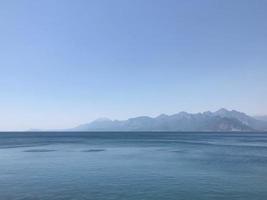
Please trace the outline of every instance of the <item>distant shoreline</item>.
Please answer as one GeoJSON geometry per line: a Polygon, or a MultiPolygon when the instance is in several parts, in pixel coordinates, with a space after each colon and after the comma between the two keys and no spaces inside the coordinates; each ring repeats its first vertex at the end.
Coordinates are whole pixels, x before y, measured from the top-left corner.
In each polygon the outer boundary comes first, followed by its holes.
{"type": "Polygon", "coordinates": [[[2,133],[197,133],[211,133],[209,134],[216,133],[267,133],[267,131],[0,131],[0,135],[2,133]]]}

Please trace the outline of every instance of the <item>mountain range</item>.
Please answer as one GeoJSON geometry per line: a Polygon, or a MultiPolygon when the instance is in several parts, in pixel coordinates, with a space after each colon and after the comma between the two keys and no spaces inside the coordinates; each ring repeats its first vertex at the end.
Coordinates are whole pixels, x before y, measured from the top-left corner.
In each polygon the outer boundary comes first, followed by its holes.
{"type": "Polygon", "coordinates": [[[228,110],[223,108],[215,112],[211,112],[209,111],[201,113],[191,114],[193,113],[181,112],[176,114],[170,115],[162,114],[154,118],[153,117],[143,116],[132,118],[125,120],[112,120],[105,118],[99,119],[87,124],[83,124],[71,129],[68,129],[68,131],[267,131],[267,121],[266,121],[253,117],[241,112],[233,110],[228,110]]]}

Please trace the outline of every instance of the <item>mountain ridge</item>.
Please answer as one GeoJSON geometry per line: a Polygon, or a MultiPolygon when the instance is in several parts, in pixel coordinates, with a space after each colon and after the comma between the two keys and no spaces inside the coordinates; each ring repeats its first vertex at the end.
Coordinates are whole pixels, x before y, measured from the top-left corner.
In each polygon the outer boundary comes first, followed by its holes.
{"type": "Polygon", "coordinates": [[[113,120],[106,118],[99,119],[86,124],[82,124],[67,131],[214,131],[218,132],[225,131],[267,131],[267,122],[262,121],[245,114],[245,113],[234,110],[228,110],[223,108],[214,112],[208,111],[201,113],[188,113],[184,111],[171,115],[161,114],[155,117],[141,116],[130,118],[126,120],[113,120]]]}

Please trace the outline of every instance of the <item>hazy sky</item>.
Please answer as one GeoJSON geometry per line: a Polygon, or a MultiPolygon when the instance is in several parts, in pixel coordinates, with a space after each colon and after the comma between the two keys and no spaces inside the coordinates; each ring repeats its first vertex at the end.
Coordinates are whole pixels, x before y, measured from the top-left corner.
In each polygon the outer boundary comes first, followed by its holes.
{"type": "Polygon", "coordinates": [[[141,115],[155,116],[161,113],[172,114],[183,110],[191,112],[213,111],[222,107],[239,110],[251,114],[267,114],[267,0],[121,0],[0,0],[0,130],[24,130],[30,128],[64,128],[87,122],[99,117],[108,117],[112,119],[121,119],[141,115]]]}

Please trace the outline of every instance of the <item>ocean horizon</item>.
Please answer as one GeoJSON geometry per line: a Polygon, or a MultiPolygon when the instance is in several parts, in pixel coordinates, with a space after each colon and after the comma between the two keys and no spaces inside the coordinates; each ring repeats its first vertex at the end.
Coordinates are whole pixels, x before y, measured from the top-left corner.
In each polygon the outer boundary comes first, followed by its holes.
{"type": "Polygon", "coordinates": [[[0,200],[267,200],[267,42],[267,0],[217,0],[81,0],[0,0],[0,112],[0,200]]]}

